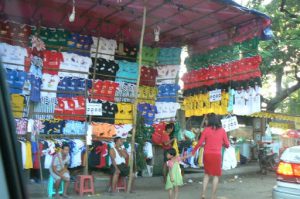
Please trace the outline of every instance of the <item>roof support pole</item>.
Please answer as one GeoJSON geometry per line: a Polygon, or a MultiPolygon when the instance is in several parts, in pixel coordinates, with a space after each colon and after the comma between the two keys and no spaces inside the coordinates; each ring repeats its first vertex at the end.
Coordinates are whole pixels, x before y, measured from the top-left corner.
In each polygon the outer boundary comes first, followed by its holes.
{"type": "Polygon", "coordinates": [[[147,9],[146,4],[147,0],[144,0],[143,16],[143,20],[141,34],[139,46],[139,54],[138,76],[137,80],[136,93],[134,101],[133,110],[133,127],[131,145],[131,153],[129,159],[129,165],[130,169],[128,186],[127,193],[131,193],[130,192],[132,188],[133,176],[134,178],[133,169],[134,163],[133,159],[135,152],[135,140],[136,130],[137,124],[136,126],[137,118],[137,108],[138,102],[137,100],[138,96],[138,92],[140,81],[140,74],[142,63],[142,58],[143,44],[145,29],[146,21],[147,9]]]}

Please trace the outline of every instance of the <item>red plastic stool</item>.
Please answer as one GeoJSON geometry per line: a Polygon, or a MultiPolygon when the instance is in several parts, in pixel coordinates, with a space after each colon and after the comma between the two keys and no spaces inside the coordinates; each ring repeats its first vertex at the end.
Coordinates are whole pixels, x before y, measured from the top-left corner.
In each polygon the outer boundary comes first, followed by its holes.
{"type": "Polygon", "coordinates": [[[75,192],[80,194],[80,196],[83,196],[84,193],[89,193],[94,194],[94,185],[93,176],[89,175],[78,175],[75,182],[74,186],[75,192]]]}
{"type": "MultiPolygon", "coordinates": [[[[126,177],[119,176],[119,177],[116,187],[116,191],[119,192],[121,191],[119,190],[124,190],[125,193],[127,189],[127,184],[126,177]]],[[[109,191],[113,190],[112,185],[112,180],[113,176],[110,177],[110,182],[109,191]]]]}

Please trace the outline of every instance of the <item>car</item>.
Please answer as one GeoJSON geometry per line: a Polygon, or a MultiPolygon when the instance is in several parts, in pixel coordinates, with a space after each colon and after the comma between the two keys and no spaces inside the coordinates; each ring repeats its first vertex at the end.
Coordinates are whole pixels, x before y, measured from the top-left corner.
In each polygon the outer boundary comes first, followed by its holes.
{"type": "Polygon", "coordinates": [[[300,146],[292,146],[294,147],[287,148],[283,153],[280,158],[280,161],[277,170],[277,182],[276,186],[274,186],[272,193],[272,199],[299,199],[300,197],[300,146]]]}

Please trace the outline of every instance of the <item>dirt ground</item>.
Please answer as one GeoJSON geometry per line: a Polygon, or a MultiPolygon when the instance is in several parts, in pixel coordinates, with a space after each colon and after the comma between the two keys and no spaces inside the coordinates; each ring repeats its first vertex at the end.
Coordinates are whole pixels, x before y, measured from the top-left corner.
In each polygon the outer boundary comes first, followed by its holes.
{"type": "MultiPolygon", "coordinates": [[[[272,192],[272,188],[276,182],[275,180],[276,178],[275,174],[262,175],[255,173],[250,174],[238,175],[231,175],[223,176],[221,179],[218,190],[218,199],[246,199],[250,198],[259,199],[271,199],[272,192]]],[[[162,182],[155,181],[150,178],[144,178],[136,183],[136,193],[130,194],[122,193],[122,192],[112,195],[106,192],[97,192],[96,195],[91,196],[85,195],[84,198],[88,198],[115,199],[163,199],[168,198],[168,193],[164,190],[164,186],[162,182]]],[[[188,181],[189,179],[185,179],[186,184],[180,188],[179,197],[181,199],[196,199],[200,198],[200,192],[202,189],[202,178],[190,178],[194,182],[190,183],[188,181]]],[[[29,190],[31,198],[46,198],[45,195],[37,194],[38,185],[30,186],[29,190]]],[[[209,198],[211,190],[210,184],[208,188],[208,193],[206,197],[209,198]]],[[[82,198],[73,193],[71,196],[73,198],[82,198]]],[[[46,190],[43,191],[45,194],[46,190]]]]}

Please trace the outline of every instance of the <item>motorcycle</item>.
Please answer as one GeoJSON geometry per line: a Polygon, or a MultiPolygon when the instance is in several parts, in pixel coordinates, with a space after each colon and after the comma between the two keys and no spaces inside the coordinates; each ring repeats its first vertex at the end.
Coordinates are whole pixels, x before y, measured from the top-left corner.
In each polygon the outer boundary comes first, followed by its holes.
{"type": "Polygon", "coordinates": [[[260,172],[265,175],[266,175],[268,171],[276,171],[278,162],[278,155],[275,153],[268,154],[264,147],[259,149],[258,157],[260,169],[260,172]]]}

